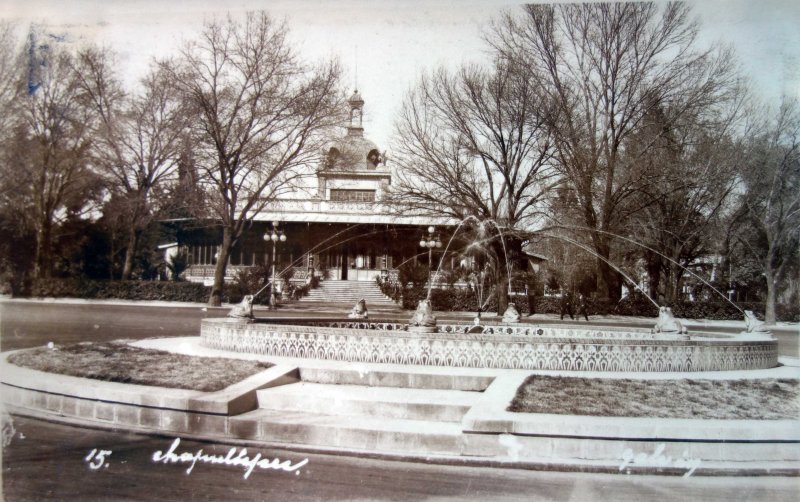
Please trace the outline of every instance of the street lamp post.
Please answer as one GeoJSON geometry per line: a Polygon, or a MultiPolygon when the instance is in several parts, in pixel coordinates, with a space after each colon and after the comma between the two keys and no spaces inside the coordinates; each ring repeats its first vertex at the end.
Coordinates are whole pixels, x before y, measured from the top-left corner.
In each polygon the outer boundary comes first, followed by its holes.
{"type": "Polygon", "coordinates": [[[431,300],[432,280],[432,252],[433,248],[441,248],[442,244],[437,233],[435,231],[435,227],[429,226],[427,229],[427,234],[423,234],[419,243],[420,246],[428,249],[429,258],[428,265],[429,270],[427,299],[431,300]]]}
{"type": "Polygon", "coordinates": [[[272,221],[272,228],[271,232],[267,232],[263,236],[264,241],[272,241],[272,262],[271,271],[270,294],[270,308],[275,309],[275,292],[276,270],[276,247],[278,241],[283,242],[287,240],[285,233],[279,227],[279,221],[272,221]]]}

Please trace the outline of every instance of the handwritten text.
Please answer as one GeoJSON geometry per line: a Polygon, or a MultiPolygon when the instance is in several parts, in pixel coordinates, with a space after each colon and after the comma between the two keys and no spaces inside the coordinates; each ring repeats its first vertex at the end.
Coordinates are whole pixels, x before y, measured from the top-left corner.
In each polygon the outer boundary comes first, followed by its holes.
{"type": "Polygon", "coordinates": [[[673,457],[663,454],[666,447],[664,443],[659,443],[652,454],[640,453],[636,454],[630,449],[625,449],[622,454],[622,462],[618,470],[622,471],[630,465],[635,466],[668,468],[687,469],[683,476],[685,478],[691,476],[700,465],[701,459],[693,459],[688,457],[688,451],[684,451],[682,457],[673,459],[673,457]]]}
{"type": "Polygon", "coordinates": [[[198,462],[202,463],[240,466],[245,469],[244,478],[247,479],[255,468],[277,470],[299,474],[299,469],[308,463],[308,458],[294,464],[289,460],[281,461],[277,458],[271,460],[263,457],[259,452],[252,458],[248,455],[246,447],[239,450],[235,447],[231,448],[226,455],[216,455],[204,453],[202,448],[194,452],[186,452],[176,453],[180,443],[180,438],[176,438],[167,452],[157,451],[152,456],[152,462],[167,464],[172,463],[181,463],[190,464],[186,471],[189,475],[198,462]]]}

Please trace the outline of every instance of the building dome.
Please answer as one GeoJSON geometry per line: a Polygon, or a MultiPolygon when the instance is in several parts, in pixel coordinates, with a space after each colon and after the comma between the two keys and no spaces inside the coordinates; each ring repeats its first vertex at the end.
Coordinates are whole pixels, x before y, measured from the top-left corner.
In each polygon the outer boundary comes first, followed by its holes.
{"type": "Polygon", "coordinates": [[[364,103],[364,102],[359,93],[357,89],[356,89],[352,95],[348,100],[348,102],[351,106],[352,107],[357,107],[358,108],[363,107],[364,103]]]}
{"type": "Polygon", "coordinates": [[[363,134],[362,113],[364,102],[357,90],[354,90],[353,95],[347,100],[350,107],[350,120],[345,136],[330,143],[327,149],[323,169],[331,171],[387,171],[383,156],[375,143],[365,138],[363,134]]]}
{"type": "Polygon", "coordinates": [[[368,139],[361,136],[349,135],[332,142],[328,146],[325,162],[325,169],[336,171],[346,171],[383,170],[384,164],[383,156],[375,143],[368,139]]]}

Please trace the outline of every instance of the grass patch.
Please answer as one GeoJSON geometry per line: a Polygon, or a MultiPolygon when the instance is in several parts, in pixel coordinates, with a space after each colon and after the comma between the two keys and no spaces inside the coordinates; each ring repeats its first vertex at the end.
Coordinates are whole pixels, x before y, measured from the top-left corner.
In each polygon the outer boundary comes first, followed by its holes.
{"type": "Polygon", "coordinates": [[[800,419],[800,381],[795,379],[719,380],[686,379],[668,380],[597,379],[531,375],[520,387],[508,410],[512,412],[627,417],[718,419],[800,419]]]}
{"type": "Polygon", "coordinates": [[[125,340],[99,343],[87,342],[52,348],[43,347],[14,354],[8,358],[9,362],[16,365],[46,372],[107,381],[211,392],[220,390],[272,366],[268,363],[235,359],[187,356],[159,350],[129,346],[125,340]]]}

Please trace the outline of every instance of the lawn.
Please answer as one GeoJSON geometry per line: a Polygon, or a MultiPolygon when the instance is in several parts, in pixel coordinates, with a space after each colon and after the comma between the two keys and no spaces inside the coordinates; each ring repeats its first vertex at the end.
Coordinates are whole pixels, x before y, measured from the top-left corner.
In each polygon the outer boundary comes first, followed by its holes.
{"type": "Polygon", "coordinates": [[[508,410],[512,412],[624,417],[717,419],[800,419],[800,381],[794,379],[722,380],[687,379],[665,380],[601,379],[531,375],[520,387],[508,410]]]}
{"type": "Polygon", "coordinates": [[[107,381],[212,392],[219,390],[273,366],[269,363],[223,358],[196,357],[131,346],[124,341],[114,341],[101,343],[87,342],[49,348],[43,347],[14,354],[7,359],[12,364],[46,372],[107,381]]]}

